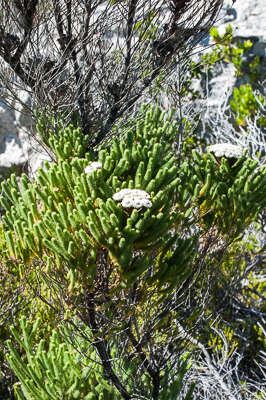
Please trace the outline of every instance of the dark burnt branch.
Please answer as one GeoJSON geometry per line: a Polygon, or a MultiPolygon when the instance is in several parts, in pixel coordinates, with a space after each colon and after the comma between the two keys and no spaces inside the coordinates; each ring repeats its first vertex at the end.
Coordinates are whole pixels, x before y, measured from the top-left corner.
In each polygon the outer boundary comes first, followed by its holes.
{"type": "Polygon", "coordinates": [[[20,0],[17,0],[14,2],[22,16],[23,20],[24,36],[14,56],[14,61],[18,63],[21,57],[21,56],[25,50],[30,40],[31,34],[34,24],[34,20],[36,13],[36,9],[38,4],[38,0],[32,0],[30,1],[24,0],[23,4],[20,0]]]}
{"type": "Polygon", "coordinates": [[[150,86],[153,81],[160,73],[161,69],[157,68],[149,79],[146,79],[144,83],[142,88],[135,95],[128,99],[128,101],[123,104],[117,105],[114,106],[111,110],[108,118],[105,125],[103,126],[92,144],[92,147],[97,147],[97,146],[102,140],[108,136],[108,133],[116,120],[122,117],[122,115],[132,107],[142,96],[146,89],[150,86]]]}
{"type": "Polygon", "coordinates": [[[66,37],[65,30],[64,26],[62,12],[61,14],[60,2],[59,0],[55,0],[53,3],[54,11],[54,16],[55,18],[57,31],[59,36],[58,39],[57,39],[60,46],[62,52],[64,53],[66,47],[66,43],[65,38],[66,37]]]}
{"type": "Polygon", "coordinates": [[[72,37],[72,0],[67,0],[66,6],[67,12],[67,32],[68,36],[72,37]]]}
{"type": "Polygon", "coordinates": [[[131,0],[129,6],[127,20],[127,28],[126,47],[127,51],[125,59],[125,74],[124,81],[122,86],[124,87],[127,81],[130,65],[132,53],[132,41],[134,33],[134,19],[135,17],[138,0],[131,0]]]}
{"type": "Polygon", "coordinates": [[[74,73],[78,90],[78,94],[77,99],[79,107],[81,120],[82,121],[82,125],[84,132],[88,132],[89,127],[88,122],[88,120],[86,112],[84,94],[84,84],[80,84],[81,78],[80,70],[79,66],[76,53],[74,49],[72,52],[72,56],[71,57],[73,62],[74,68],[74,73]]]}
{"type": "Polygon", "coordinates": [[[36,82],[34,78],[28,75],[26,70],[22,67],[21,59],[29,44],[34,26],[34,21],[38,4],[38,0],[25,1],[14,0],[14,5],[16,8],[11,15],[9,9],[6,10],[8,16],[19,16],[22,22],[21,25],[21,39],[17,33],[10,33],[4,23],[1,25],[0,32],[0,54],[5,61],[23,82],[33,90],[34,90],[36,82]]]}
{"type": "Polygon", "coordinates": [[[92,14],[92,1],[90,0],[88,0],[85,5],[86,14],[85,15],[84,32],[83,30],[82,41],[84,42],[86,39],[88,35],[90,23],[91,18],[92,14]]]}
{"type": "Polygon", "coordinates": [[[169,3],[169,8],[172,15],[171,17],[171,21],[168,30],[168,36],[170,36],[176,32],[178,22],[181,16],[187,11],[188,11],[189,6],[194,3],[193,0],[170,0],[169,3]]]}
{"type": "Polygon", "coordinates": [[[131,329],[131,323],[130,323],[126,332],[132,344],[135,348],[137,353],[141,359],[144,367],[152,378],[153,387],[152,398],[153,400],[157,400],[159,395],[160,385],[160,372],[159,368],[155,367],[151,363],[147,358],[143,349],[142,348],[141,344],[138,342],[131,329]]]}
{"type": "Polygon", "coordinates": [[[20,63],[16,58],[16,57],[9,59],[8,60],[5,56],[4,59],[7,63],[8,62],[12,69],[22,81],[23,82],[28,86],[29,86],[33,89],[35,89],[36,85],[36,80],[27,74],[25,70],[22,67],[20,63]]]}
{"type": "Polygon", "coordinates": [[[95,348],[96,348],[101,359],[104,372],[106,379],[110,380],[120,392],[124,399],[129,400],[131,397],[116,375],[113,370],[111,360],[110,362],[111,357],[108,350],[107,342],[99,337],[99,328],[96,320],[95,303],[94,298],[93,300],[93,295],[88,294],[86,301],[87,316],[87,320],[84,320],[87,326],[89,326],[93,335],[95,339],[93,344],[95,348]]]}

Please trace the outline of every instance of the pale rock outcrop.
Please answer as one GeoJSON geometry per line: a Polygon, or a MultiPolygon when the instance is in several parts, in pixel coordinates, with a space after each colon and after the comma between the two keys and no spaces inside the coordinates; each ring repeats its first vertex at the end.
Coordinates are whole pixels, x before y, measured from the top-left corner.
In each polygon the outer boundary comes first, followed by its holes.
{"type": "Polygon", "coordinates": [[[4,103],[5,102],[0,102],[0,172],[4,173],[8,171],[12,167],[16,168],[24,165],[27,163],[27,159],[24,154],[22,144],[18,136],[18,131],[15,118],[14,112],[9,109],[4,103]]]}

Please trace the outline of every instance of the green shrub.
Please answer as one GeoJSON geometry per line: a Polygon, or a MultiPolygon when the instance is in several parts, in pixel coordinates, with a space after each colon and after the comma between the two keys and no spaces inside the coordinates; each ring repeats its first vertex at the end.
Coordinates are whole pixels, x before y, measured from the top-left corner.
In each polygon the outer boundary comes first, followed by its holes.
{"type": "Polygon", "coordinates": [[[20,186],[14,175],[2,184],[3,192],[1,203],[5,210],[3,221],[9,254],[13,258],[22,277],[31,271],[54,294],[54,304],[63,314],[68,307],[89,327],[106,375],[127,400],[133,394],[134,387],[122,373],[117,384],[118,365],[115,359],[121,359],[120,368],[146,376],[144,382],[140,380],[139,394],[157,399],[167,395],[180,392],[187,367],[175,374],[175,364],[182,354],[177,345],[180,318],[193,326],[193,321],[201,317],[197,308],[187,316],[177,309],[178,296],[187,296],[186,288],[192,288],[204,270],[219,268],[218,253],[224,256],[229,245],[233,240],[238,241],[245,228],[255,220],[266,204],[264,189],[266,181],[266,169],[247,157],[243,149],[225,144],[209,148],[205,155],[194,150],[189,161],[179,160],[173,149],[179,127],[173,119],[173,109],[168,115],[158,108],[143,106],[142,116],[120,140],[115,138],[109,147],[100,150],[96,160],[93,154],[77,155],[71,149],[78,149],[82,140],[80,131],[70,126],[49,141],[58,161],[39,170],[37,179],[32,181],[25,175],[20,178],[20,186]],[[116,348],[117,355],[109,360],[107,349],[116,348]],[[166,359],[162,356],[165,346],[168,350],[166,359]],[[129,366],[125,367],[125,357],[129,357],[129,366]]]}
{"type": "MultiPolygon", "coordinates": [[[[13,326],[11,329],[13,335],[20,346],[24,351],[27,359],[23,359],[15,348],[10,340],[8,342],[9,354],[6,356],[11,367],[19,379],[19,383],[14,386],[16,398],[20,400],[35,400],[39,399],[46,400],[72,400],[76,399],[93,400],[108,399],[117,400],[121,399],[120,394],[103,379],[103,372],[95,352],[90,344],[81,337],[74,347],[70,344],[63,341],[57,330],[53,331],[49,339],[49,344],[48,349],[43,338],[36,347],[36,333],[39,327],[41,320],[38,318],[34,325],[26,321],[24,316],[20,321],[20,325],[22,333],[22,338],[18,332],[13,326]],[[85,353],[85,357],[81,355],[85,353]]],[[[86,330],[83,331],[84,335],[88,336],[88,341],[90,336],[86,330]]]]}
{"type": "Polygon", "coordinates": [[[230,103],[231,109],[236,117],[236,123],[241,126],[246,126],[248,118],[252,120],[258,115],[258,126],[262,127],[266,127],[266,117],[263,115],[259,116],[262,112],[263,108],[265,108],[265,100],[263,96],[254,92],[250,84],[244,84],[246,85],[241,85],[239,89],[235,87],[233,93],[233,98],[230,103]]]}

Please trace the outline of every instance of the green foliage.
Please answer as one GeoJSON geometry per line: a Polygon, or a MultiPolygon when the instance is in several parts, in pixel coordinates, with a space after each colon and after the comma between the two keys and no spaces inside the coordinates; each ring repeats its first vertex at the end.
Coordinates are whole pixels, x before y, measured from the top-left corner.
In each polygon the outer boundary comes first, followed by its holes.
{"type": "MultiPolygon", "coordinates": [[[[244,54],[250,50],[253,44],[249,39],[243,42],[239,41],[237,43],[233,40],[231,24],[226,29],[225,35],[219,35],[217,28],[213,27],[210,30],[210,34],[215,43],[216,43],[211,52],[202,55],[199,61],[191,61],[186,81],[183,87],[182,95],[191,97],[191,99],[201,97],[199,93],[191,88],[192,79],[206,79],[206,75],[210,79],[212,76],[215,65],[221,62],[234,64],[236,76],[244,76],[243,58],[244,54]]],[[[252,61],[250,67],[252,70],[252,76],[256,74],[257,70],[257,61],[256,58],[253,63],[252,61]]]]}
{"type": "Polygon", "coordinates": [[[260,60],[258,56],[253,57],[247,66],[244,60],[244,55],[252,49],[253,44],[250,40],[242,41],[233,39],[231,24],[226,29],[225,35],[221,36],[216,28],[211,28],[210,33],[213,39],[217,44],[213,50],[202,57],[198,64],[193,63],[194,72],[194,76],[198,78],[202,77],[207,71],[208,76],[212,74],[213,68],[218,62],[231,63],[235,66],[235,73],[237,77],[244,77],[250,82],[234,88],[233,94],[233,98],[230,102],[230,107],[234,117],[235,117],[234,124],[245,127],[247,123],[247,119],[256,120],[259,127],[265,128],[266,124],[265,114],[263,111],[265,104],[265,98],[258,92],[258,85],[263,79],[260,70],[260,60]]]}
{"type": "Polygon", "coordinates": [[[97,266],[97,255],[101,248],[107,249],[110,259],[120,277],[128,283],[132,283],[152,265],[153,259],[147,255],[155,249],[159,250],[157,266],[152,282],[158,280],[160,287],[167,283],[173,288],[188,273],[196,237],[183,239],[176,233],[174,237],[171,230],[185,224],[191,214],[198,209],[203,220],[208,226],[217,225],[218,230],[224,233],[229,231],[237,235],[254,220],[265,205],[264,187],[266,178],[265,167],[257,168],[256,162],[244,156],[233,163],[225,158],[217,160],[211,154],[203,155],[193,151],[193,162],[183,162],[178,168],[176,158],[171,147],[178,128],[172,120],[172,111],[168,116],[159,109],[147,108],[145,112],[145,118],[138,121],[135,130],[130,131],[120,142],[115,139],[109,149],[100,150],[98,161],[101,168],[86,174],[84,169],[92,163],[88,153],[85,158],[74,157],[69,161],[69,152],[64,150],[66,140],[80,142],[77,131],[71,127],[67,128],[67,134],[62,134],[51,141],[58,154],[58,162],[39,170],[37,182],[31,182],[26,175],[22,176],[20,188],[14,175],[2,185],[5,196],[1,198],[1,203],[6,211],[3,221],[6,232],[6,238],[11,256],[26,263],[37,257],[46,261],[48,270],[55,262],[60,269],[66,262],[69,266],[67,276],[71,293],[76,283],[79,288],[81,283],[92,284],[97,266]],[[151,198],[151,208],[137,207],[123,208],[120,203],[113,199],[114,194],[125,188],[144,190],[151,198]]]}
{"type": "MultiPolygon", "coordinates": [[[[76,399],[93,400],[119,400],[121,397],[114,387],[113,389],[103,378],[103,372],[96,354],[91,345],[84,339],[80,338],[74,347],[70,344],[64,342],[55,329],[50,336],[48,349],[44,339],[39,342],[38,346],[34,346],[36,339],[34,338],[41,322],[39,318],[33,325],[23,317],[20,321],[21,329],[23,333],[22,337],[14,327],[11,327],[12,334],[26,354],[26,359],[22,359],[19,353],[15,348],[10,340],[8,342],[9,354],[6,356],[11,367],[19,379],[20,383],[15,385],[15,395],[18,400],[35,400],[39,399],[46,400],[72,400],[76,399]],[[86,353],[85,357],[80,354],[86,353]]],[[[89,331],[84,328],[84,335],[90,337],[89,331]]]]}
{"type": "Polygon", "coordinates": [[[203,56],[202,59],[205,65],[209,65],[209,68],[214,66],[217,61],[232,62],[236,70],[236,76],[243,76],[243,56],[246,52],[250,50],[253,45],[251,41],[247,40],[243,42],[239,40],[237,42],[233,41],[232,30],[232,26],[228,24],[224,35],[219,35],[217,28],[211,27],[210,34],[216,44],[217,44],[212,52],[203,56]]]}
{"type": "MultiPolygon", "coordinates": [[[[74,123],[68,127],[64,127],[63,120],[65,115],[61,115],[60,119],[56,121],[52,118],[47,116],[43,113],[38,113],[38,121],[36,125],[36,129],[42,140],[46,145],[52,149],[56,156],[58,160],[70,160],[74,157],[83,157],[87,149],[88,141],[88,136],[83,134],[78,126],[74,123]]],[[[73,115],[72,120],[75,119],[73,115]]]]}
{"type": "Polygon", "coordinates": [[[143,20],[137,22],[134,27],[137,34],[141,39],[143,41],[155,39],[157,35],[158,28],[156,25],[156,20],[157,14],[155,9],[150,8],[149,12],[146,14],[143,20]],[[154,20],[155,24],[153,22],[154,20]]]}
{"type": "Polygon", "coordinates": [[[160,400],[169,399],[178,399],[181,395],[183,400],[193,400],[193,392],[195,384],[191,385],[190,389],[186,395],[184,395],[183,391],[184,379],[186,374],[191,367],[193,363],[190,363],[190,354],[186,351],[180,359],[177,366],[178,374],[176,374],[176,371],[171,371],[172,377],[172,384],[168,386],[169,378],[170,377],[166,376],[162,377],[162,385],[163,389],[160,394],[159,398],[160,400]]]}
{"type": "MultiPolygon", "coordinates": [[[[184,384],[186,375],[192,366],[191,355],[188,351],[185,351],[176,362],[174,367],[171,365],[170,360],[160,374],[160,390],[158,396],[158,400],[163,400],[167,399],[172,400],[180,399],[185,400],[193,400],[194,383],[189,387],[186,395],[184,392],[184,384]]],[[[151,399],[153,398],[153,385],[151,377],[143,369],[143,361],[136,357],[130,359],[124,354],[120,355],[120,360],[115,363],[116,369],[119,364],[123,371],[123,375],[121,379],[129,393],[137,393],[136,388],[142,393],[144,398],[151,399]],[[139,372],[143,370],[143,374],[139,372]],[[137,383],[135,379],[139,379],[137,383]]],[[[115,359],[117,359],[117,353],[114,344],[110,355],[115,359]]],[[[138,398],[137,395],[133,395],[132,398],[138,398]]]]}
{"type": "Polygon", "coordinates": [[[230,327],[225,325],[226,326],[221,327],[221,324],[216,323],[215,329],[216,327],[216,332],[213,332],[208,331],[208,338],[209,336],[208,344],[208,348],[212,350],[214,353],[214,351],[218,351],[220,352],[224,351],[224,344],[220,336],[216,333],[217,332],[222,332],[223,336],[226,340],[227,345],[228,345],[226,357],[230,357],[233,352],[238,348],[238,344],[239,344],[235,337],[235,333],[233,328],[230,327]]]}
{"type": "MultiPolygon", "coordinates": [[[[119,141],[116,137],[108,147],[100,149],[97,161],[86,150],[78,129],[71,125],[64,130],[59,126],[57,135],[50,134],[48,142],[57,157],[57,162],[50,164],[39,170],[37,179],[32,181],[24,174],[18,181],[14,175],[2,183],[3,195],[0,202],[5,210],[3,220],[6,242],[10,258],[16,259],[16,265],[22,278],[30,271],[48,281],[49,288],[55,289],[58,281],[66,300],[82,313],[85,307],[81,300],[84,293],[93,292],[101,276],[108,276],[108,301],[97,303],[97,310],[110,319],[114,325],[99,333],[108,339],[115,332],[120,334],[130,326],[132,314],[141,335],[146,333],[142,305],[149,302],[149,316],[153,321],[153,330],[156,334],[146,346],[161,344],[170,336],[177,337],[177,328],[170,322],[179,319],[178,312],[169,311],[161,318],[160,308],[167,296],[192,278],[201,255],[199,237],[211,232],[226,243],[239,240],[239,236],[265,206],[266,169],[244,154],[241,158],[215,157],[210,153],[202,154],[195,150],[186,160],[177,158],[174,149],[180,127],[173,118],[174,109],[167,114],[158,108],[143,106],[135,123],[131,121],[119,141]],[[139,191],[146,196],[144,203],[132,202],[127,206],[117,196],[123,189],[139,191]],[[127,309],[126,300],[137,286],[140,299],[132,309],[127,309]],[[115,315],[113,308],[120,311],[115,315]],[[117,300],[112,304],[114,294],[117,300]]],[[[25,345],[30,332],[23,321],[21,325],[25,339],[21,344],[28,357],[27,375],[18,372],[23,369],[10,342],[10,363],[21,381],[25,396],[29,390],[35,391],[38,383],[40,390],[52,391],[51,385],[62,385],[43,369],[44,359],[36,380],[31,362],[39,366],[41,349],[31,352],[25,345]],[[44,379],[48,379],[45,387],[39,386],[44,379]]],[[[189,362],[186,358],[175,378],[171,373],[171,368],[160,371],[160,396],[170,398],[179,395],[189,362]]],[[[140,368],[143,362],[138,353],[132,362],[121,361],[127,376],[136,376],[131,372],[140,368]]],[[[54,358],[62,363],[57,347],[50,346],[45,363],[54,358]]],[[[152,387],[151,376],[145,371],[142,386],[145,393],[150,393],[152,387]]],[[[191,327],[196,316],[194,312],[189,316],[191,327]]],[[[59,340],[53,333],[51,340],[59,340]]],[[[40,125],[39,130],[44,131],[45,127],[40,125]]],[[[212,257],[206,254],[206,261],[212,257]]],[[[146,347],[140,353],[145,355],[146,347]]]]}
{"type": "Polygon", "coordinates": [[[3,226],[4,225],[0,224],[0,251],[3,257],[3,253],[6,251],[6,244],[4,231],[3,226]]]}
{"type": "Polygon", "coordinates": [[[183,166],[185,173],[181,172],[183,191],[196,197],[195,206],[199,207],[201,217],[206,227],[208,228],[216,226],[219,232],[225,234],[229,233],[231,238],[235,237],[243,231],[258,215],[266,206],[264,191],[266,180],[266,166],[258,167],[258,162],[249,158],[244,155],[238,159],[222,157],[223,158],[216,157],[211,153],[202,155],[193,149],[193,163],[184,163],[183,166]]]}
{"type": "MultiPolygon", "coordinates": [[[[28,268],[22,277],[21,270],[14,259],[9,259],[9,256],[4,234],[3,226],[1,223],[0,228],[0,245],[1,255],[0,264],[1,268],[0,285],[1,310],[0,315],[0,399],[9,399],[9,395],[3,394],[8,392],[7,388],[10,390],[15,380],[15,376],[5,358],[6,348],[5,342],[10,336],[10,324],[14,324],[17,331],[21,334],[19,320],[22,315],[26,317],[28,321],[35,321],[38,317],[41,322],[38,331],[35,336],[36,342],[49,336],[52,330],[57,324],[56,315],[53,309],[34,296],[34,291],[37,287],[40,295],[46,298],[49,297],[49,291],[46,286],[41,285],[34,270],[28,268]]],[[[17,348],[17,343],[13,345],[17,348]]]]}
{"type": "MultiPolygon", "coordinates": [[[[231,109],[236,117],[236,121],[238,125],[243,126],[247,125],[247,120],[248,118],[253,120],[260,112],[265,106],[265,100],[263,96],[259,94],[255,94],[250,84],[244,84],[246,85],[241,85],[239,89],[235,87],[233,93],[233,98],[230,103],[231,109]]],[[[266,115],[261,115],[258,119],[258,126],[266,127],[266,115]]]]}
{"type": "MultiPolygon", "coordinates": [[[[166,96],[172,96],[174,92],[178,98],[183,98],[183,101],[194,101],[198,99],[204,99],[206,95],[204,86],[200,90],[193,84],[197,81],[204,85],[211,80],[217,68],[219,69],[221,64],[225,67],[228,63],[234,66],[235,76],[237,77],[236,86],[233,93],[233,97],[229,103],[230,107],[226,112],[227,117],[232,116],[231,121],[235,129],[239,131],[239,127],[246,128],[247,134],[247,120],[256,121],[256,125],[260,128],[265,129],[265,99],[261,91],[261,87],[263,87],[263,79],[260,60],[258,56],[251,58],[248,53],[252,48],[253,44],[250,40],[243,41],[234,39],[231,24],[226,29],[225,35],[220,35],[217,28],[211,27],[210,34],[215,44],[209,52],[205,53],[197,60],[190,61],[189,67],[186,72],[185,78],[179,88],[174,84],[166,89],[166,96]],[[241,85],[241,82],[249,82],[241,85]],[[244,60],[247,58],[248,62],[244,60]]],[[[204,147],[205,138],[200,138],[198,134],[202,128],[201,121],[201,114],[196,114],[191,120],[183,119],[182,123],[184,132],[183,133],[184,154],[187,158],[193,148],[197,148],[204,147]]],[[[163,86],[157,85],[156,90],[164,91],[163,86]]]]}
{"type": "MultiPolygon", "coordinates": [[[[116,389],[108,384],[103,377],[103,371],[99,359],[90,343],[93,339],[88,328],[82,326],[82,335],[76,337],[72,345],[63,339],[69,337],[69,332],[65,329],[53,330],[48,340],[41,339],[38,345],[35,345],[41,320],[37,319],[34,324],[26,321],[26,317],[21,317],[20,322],[20,331],[11,326],[11,331],[23,355],[19,351],[10,340],[7,341],[8,349],[7,360],[20,381],[14,385],[15,396],[19,400],[33,400],[37,399],[48,400],[76,399],[99,400],[104,399],[121,400],[121,396],[116,389]]],[[[163,372],[161,378],[161,389],[158,399],[162,400],[166,398],[170,400],[175,399],[182,394],[185,375],[191,367],[190,355],[187,351],[180,358],[176,364],[174,370],[170,369],[163,372]]],[[[120,378],[129,392],[136,386],[135,378],[142,365],[137,359],[130,360],[126,357],[121,355],[117,363],[123,370],[123,374],[120,378]]],[[[153,385],[149,376],[145,372],[137,384],[147,396],[152,396],[153,385]]],[[[191,400],[194,386],[192,384],[187,394],[182,396],[183,400],[191,400]]],[[[116,359],[115,345],[110,355],[116,359]]]]}
{"type": "Polygon", "coordinates": [[[256,56],[250,60],[248,66],[244,61],[244,56],[252,49],[253,43],[249,40],[242,41],[240,40],[236,41],[233,36],[232,31],[232,25],[227,25],[224,35],[220,35],[217,28],[213,27],[210,30],[210,34],[215,44],[212,51],[202,55],[198,61],[191,61],[190,67],[188,73],[185,84],[183,86],[183,95],[195,98],[201,97],[199,93],[191,88],[192,79],[204,80],[206,77],[211,78],[213,74],[214,68],[218,63],[222,63],[226,64],[230,63],[234,65],[235,71],[235,75],[238,77],[242,77],[245,75],[249,79],[252,86],[258,84],[261,79],[260,66],[260,61],[258,56],[256,56]]]}
{"type": "MultiPolygon", "coordinates": [[[[135,279],[149,267],[150,261],[146,255],[154,248],[160,248],[163,244],[168,243],[169,232],[178,214],[173,210],[173,195],[176,190],[179,179],[177,175],[178,168],[175,164],[175,157],[171,149],[171,141],[177,129],[175,122],[170,124],[171,116],[167,119],[159,109],[148,109],[145,115],[145,119],[138,122],[135,132],[129,132],[126,137],[119,142],[115,139],[110,149],[100,151],[99,158],[102,168],[89,174],[84,174],[84,169],[90,162],[89,155],[84,159],[75,157],[68,163],[57,150],[60,157],[57,164],[46,164],[46,169],[39,171],[37,183],[31,183],[25,174],[21,179],[20,189],[14,175],[2,185],[6,196],[2,198],[2,204],[7,213],[3,218],[6,229],[6,237],[11,256],[26,262],[33,257],[51,258],[55,255],[58,263],[67,262],[72,266],[68,273],[69,287],[72,291],[78,270],[87,276],[88,282],[92,282],[96,268],[97,251],[101,247],[107,248],[113,263],[119,267],[119,273],[122,278],[130,281],[135,279]],[[152,201],[152,207],[148,209],[124,209],[112,197],[115,193],[124,188],[141,189],[150,194],[152,201]],[[133,250],[139,251],[142,257],[133,257],[133,250]]],[[[64,143],[66,137],[72,142],[71,133],[75,137],[77,131],[68,128],[67,135],[60,135],[58,139],[64,143]]],[[[182,245],[192,246],[188,238],[182,245]]],[[[55,148],[62,148],[61,143],[55,148]]],[[[166,279],[170,280],[169,271],[166,279]]]]}

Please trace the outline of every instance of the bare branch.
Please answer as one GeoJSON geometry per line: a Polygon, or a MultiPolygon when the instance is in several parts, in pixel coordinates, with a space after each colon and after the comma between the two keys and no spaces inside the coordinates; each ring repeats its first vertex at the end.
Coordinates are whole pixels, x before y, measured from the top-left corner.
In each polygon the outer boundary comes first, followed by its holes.
{"type": "Polygon", "coordinates": [[[95,147],[108,136],[114,126],[143,96],[158,76],[165,77],[173,70],[178,62],[180,67],[182,63],[212,25],[222,5],[221,0],[209,1],[152,1],[136,0],[114,1],[87,0],[82,2],[78,0],[50,0],[45,3],[37,0],[25,1],[16,0],[12,1],[1,0],[2,15],[0,22],[0,56],[5,60],[0,75],[1,84],[7,91],[6,101],[13,104],[19,90],[28,90],[32,96],[32,110],[43,110],[55,118],[62,113],[67,124],[75,113],[78,113],[84,133],[90,135],[89,146],[95,147]]]}

